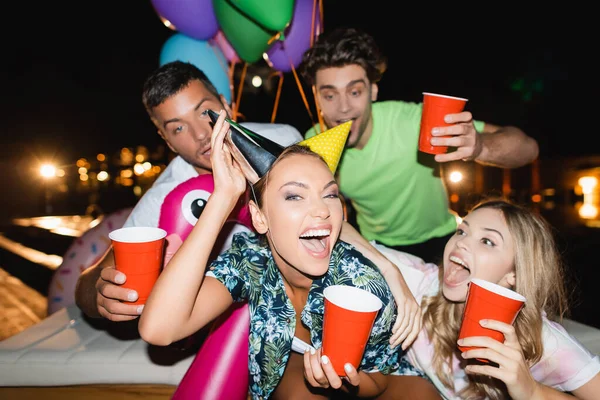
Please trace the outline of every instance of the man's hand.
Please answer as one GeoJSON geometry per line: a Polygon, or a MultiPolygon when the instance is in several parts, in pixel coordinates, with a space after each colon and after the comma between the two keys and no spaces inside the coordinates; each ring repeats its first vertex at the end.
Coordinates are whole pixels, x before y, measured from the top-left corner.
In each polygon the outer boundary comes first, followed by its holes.
{"type": "Polygon", "coordinates": [[[536,160],[539,154],[539,146],[535,139],[527,135],[520,129],[514,126],[498,126],[493,124],[485,123],[481,132],[477,132],[470,112],[465,111],[457,114],[449,114],[445,116],[445,122],[453,125],[446,127],[433,128],[431,143],[434,145],[456,147],[455,151],[435,155],[435,162],[447,162],[460,160],[467,161],[474,161],[482,165],[504,168],[519,168],[536,160]]]}
{"type": "Polygon", "coordinates": [[[435,156],[435,162],[446,162],[459,160],[468,161],[474,160],[478,157],[482,150],[482,144],[474,125],[471,113],[467,111],[455,114],[449,114],[445,116],[445,122],[454,124],[447,127],[440,127],[432,129],[432,134],[431,145],[444,146],[456,147],[455,151],[444,154],[439,154],[435,156]]]}
{"type": "Polygon", "coordinates": [[[143,309],[143,305],[137,305],[126,303],[137,300],[138,296],[136,291],[122,287],[121,285],[126,282],[126,275],[118,271],[112,266],[105,266],[102,270],[95,286],[97,293],[96,300],[98,313],[103,317],[113,321],[128,321],[139,317],[143,309]]]}

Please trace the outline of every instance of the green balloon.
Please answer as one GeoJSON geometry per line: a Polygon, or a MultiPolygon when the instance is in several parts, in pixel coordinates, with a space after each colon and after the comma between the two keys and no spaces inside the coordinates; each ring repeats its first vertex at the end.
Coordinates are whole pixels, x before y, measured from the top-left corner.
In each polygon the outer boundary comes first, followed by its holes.
{"type": "Polygon", "coordinates": [[[253,63],[259,60],[263,54],[272,45],[268,42],[277,32],[267,30],[263,28],[236,8],[227,0],[213,0],[214,11],[218,22],[224,35],[236,52],[239,58],[249,63],[253,63]]]}
{"type": "Polygon", "coordinates": [[[230,0],[231,4],[243,13],[267,30],[276,31],[282,31],[287,27],[291,20],[294,9],[294,0],[230,0]]]}

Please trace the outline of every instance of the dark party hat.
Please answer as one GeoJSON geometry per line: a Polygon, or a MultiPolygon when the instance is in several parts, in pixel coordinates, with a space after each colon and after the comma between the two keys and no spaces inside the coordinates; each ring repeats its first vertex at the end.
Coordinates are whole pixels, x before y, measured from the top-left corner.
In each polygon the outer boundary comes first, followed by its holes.
{"type": "MultiPolygon", "coordinates": [[[[256,172],[259,177],[263,177],[268,171],[276,159],[283,152],[284,147],[273,141],[258,134],[244,127],[228,118],[224,119],[230,124],[230,134],[231,142],[235,145],[237,149],[245,159],[249,166],[256,172]]],[[[219,114],[212,110],[206,111],[214,124],[217,121],[219,114]]]]}

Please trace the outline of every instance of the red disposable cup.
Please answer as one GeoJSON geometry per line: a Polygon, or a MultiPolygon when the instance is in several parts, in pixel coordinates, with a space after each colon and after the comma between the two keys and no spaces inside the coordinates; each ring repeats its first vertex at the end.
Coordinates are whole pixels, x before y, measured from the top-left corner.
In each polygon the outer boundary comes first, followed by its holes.
{"type": "Polygon", "coordinates": [[[373,294],[365,290],[351,286],[339,285],[333,285],[324,289],[323,354],[328,357],[336,373],[340,376],[345,376],[344,364],[349,363],[358,369],[376,317],[382,306],[381,300],[373,294]]]}
{"type": "Polygon", "coordinates": [[[122,286],[126,288],[135,290],[138,294],[138,299],[130,304],[145,304],[146,301],[162,269],[166,231],[160,228],[148,227],[129,227],[115,230],[109,233],[113,248],[115,260],[115,268],[126,275],[126,281],[122,286]]]}
{"type": "MultiPolygon", "coordinates": [[[[462,323],[459,335],[459,339],[476,336],[488,336],[500,342],[504,342],[504,337],[503,333],[496,330],[485,328],[480,325],[479,321],[483,319],[490,319],[500,321],[512,325],[516,317],[526,301],[525,297],[512,290],[484,280],[478,279],[472,279],[470,283],[465,306],[462,323]]],[[[475,347],[458,346],[462,352],[472,349],[475,347]]]]}
{"type": "Polygon", "coordinates": [[[418,149],[422,152],[433,154],[442,154],[447,152],[448,146],[435,146],[430,143],[432,129],[436,127],[444,127],[453,125],[445,122],[444,117],[448,114],[452,114],[459,113],[463,111],[468,99],[432,93],[424,92],[419,141],[419,145],[418,149]]]}

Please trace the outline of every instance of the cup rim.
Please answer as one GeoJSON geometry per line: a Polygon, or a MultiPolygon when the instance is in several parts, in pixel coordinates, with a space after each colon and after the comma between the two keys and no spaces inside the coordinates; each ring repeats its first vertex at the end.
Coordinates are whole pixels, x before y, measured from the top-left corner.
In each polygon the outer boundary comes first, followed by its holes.
{"type": "Polygon", "coordinates": [[[111,231],[108,236],[113,241],[123,243],[139,243],[150,242],[162,239],[166,237],[167,233],[164,229],[156,227],[125,227],[111,231]]]}
{"type": "Polygon", "coordinates": [[[492,292],[514,300],[520,301],[524,303],[526,302],[526,298],[522,295],[513,290],[491,282],[481,279],[473,278],[470,282],[475,284],[487,290],[492,292]]]}
{"type": "Polygon", "coordinates": [[[372,293],[364,289],[347,285],[330,285],[323,290],[323,297],[332,303],[339,307],[352,310],[358,312],[372,312],[380,310],[383,305],[381,299],[372,293]],[[327,295],[333,295],[333,298],[327,295]]]}
{"type": "Polygon", "coordinates": [[[421,94],[426,95],[428,95],[437,97],[441,97],[451,99],[466,101],[469,99],[465,98],[458,97],[446,95],[436,93],[428,92],[424,92],[421,94]]]}

